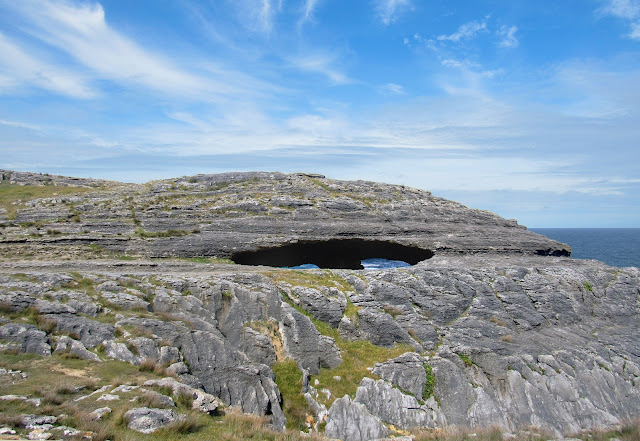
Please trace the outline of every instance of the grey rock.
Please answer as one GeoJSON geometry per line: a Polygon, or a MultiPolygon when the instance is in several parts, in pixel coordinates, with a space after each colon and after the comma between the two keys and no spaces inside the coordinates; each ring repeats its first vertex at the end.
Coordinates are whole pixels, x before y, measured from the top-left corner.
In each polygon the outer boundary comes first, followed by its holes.
{"type": "Polygon", "coordinates": [[[280,328],[280,332],[283,337],[283,341],[285,352],[292,358],[297,361],[302,368],[306,369],[312,374],[317,374],[320,367],[329,366],[336,367],[341,361],[338,349],[332,339],[321,336],[309,318],[300,313],[288,304],[283,303],[282,308],[283,314],[280,328]]]}
{"type": "Polygon", "coordinates": [[[154,407],[158,406],[159,407],[164,407],[168,408],[172,407],[176,407],[174,400],[170,397],[160,393],[150,390],[145,390],[143,395],[151,400],[155,403],[154,407]]]}
{"type": "Polygon", "coordinates": [[[151,433],[162,427],[164,427],[177,420],[178,414],[174,411],[170,409],[159,409],[142,407],[129,410],[124,414],[124,418],[127,422],[127,427],[132,430],[146,434],[151,433]]]}
{"type": "Polygon", "coordinates": [[[46,333],[32,325],[15,323],[8,323],[0,327],[0,340],[6,340],[13,343],[15,348],[19,351],[25,353],[32,353],[44,356],[51,355],[51,347],[46,333]]]}
{"type": "Polygon", "coordinates": [[[134,355],[127,347],[124,343],[118,343],[112,340],[105,340],[103,344],[105,351],[105,356],[132,364],[139,364],[141,360],[138,356],[134,355]]]}
{"type": "Polygon", "coordinates": [[[46,415],[38,415],[28,414],[26,415],[22,415],[21,419],[22,421],[22,425],[27,429],[35,430],[36,429],[43,429],[47,430],[52,427],[53,423],[54,425],[58,419],[56,416],[46,415]]]}
{"type": "Polygon", "coordinates": [[[349,396],[345,396],[334,401],[329,411],[325,431],[325,437],[340,439],[344,441],[367,441],[382,438],[388,435],[388,430],[382,423],[379,418],[372,415],[363,404],[353,402],[349,396]]]}
{"type": "Polygon", "coordinates": [[[189,374],[189,369],[187,365],[183,362],[178,362],[172,364],[166,368],[167,373],[177,375],[189,374]]]}
{"type": "Polygon", "coordinates": [[[354,402],[363,404],[371,414],[376,416],[383,421],[405,430],[418,427],[436,427],[436,423],[443,421],[438,409],[430,409],[420,404],[415,397],[404,394],[389,383],[383,380],[374,380],[365,377],[358,388],[354,402]]]}
{"type": "Polygon", "coordinates": [[[123,292],[113,292],[105,291],[100,294],[106,301],[120,308],[128,310],[135,309],[139,309],[148,311],[152,311],[153,309],[150,303],[134,295],[123,292]]]}
{"type": "Polygon", "coordinates": [[[328,323],[333,327],[337,327],[343,315],[347,303],[345,295],[336,288],[321,287],[318,289],[296,286],[291,289],[291,296],[299,301],[301,306],[315,318],[328,323]]]}
{"type": "Polygon", "coordinates": [[[424,360],[416,353],[406,353],[396,358],[385,362],[376,364],[372,372],[375,374],[397,386],[403,390],[410,393],[418,399],[422,400],[429,397],[423,397],[424,388],[427,381],[424,360]]]}
{"type": "Polygon", "coordinates": [[[41,401],[43,401],[39,398],[29,398],[28,396],[11,394],[9,395],[4,395],[0,396],[0,401],[21,401],[31,405],[35,407],[39,407],[41,405],[41,401]]]}
{"type": "Polygon", "coordinates": [[[200,390],[181,383],[173,378],[168,377],[158,380],[149,380],[143,384],[146,386],[154,386],[167,387],[171,388],[174,396],[175,397],[181,394],[186,394],[190,395],[194,398],[192,406],[193,409],[206,413],[213,414],[221,404],[220,400],[212,395],[200,390]]]}
{"type": "Polygon", "coordinates": [[[159,350],[159,356],[158,363],[160,364],[169,365],[181,361],[181,356],[178,348],[170,346],[162,346],[159,350]]]}
{"type": "Polygon", "coordinates": [[[95,409],[95,410],[89,413],[89,418],[93,420],[101,420],[103,416],[112,412],[112,409],[108,407],[103,407],[101,408],[95,409]]]}
{"type": "Polygon", "coordinates": [[[20,312],[31,306],[35,303],[36,299],[35,297],[25,292],[16,291],[12,291],[5,294],[0,294],[0,305],[2,305],[4,309],[17,312],[20,312]]]}
{"type": "Polygon", "coordinates": [[[88,348],[92,348],[98,345],[104,341],[113,339],[115,328],[111,325],[99,322],[83,317],[67,314],[53,314],[49,315],[45,315],[45,317],[56,322],[57,329],[71,335],[78,335],[82,343],[88,348]]]}
{"type": "Polygon", "coordinates": [[[243,342],[241,347],[244,353],[254,362],[265,364],[269,366],[276,362],[276,354],[271,339],[267,336],[249,327],[244,327],[243,342]]]}
{"type": "Polygon", "coordinates": [[[36,299],[33,306],[37,309],[39,313],[44,314],[63,314],[65,313],[70,314],[74,314],[78,311],[69,305],[58,302],[52,302],[45,300],[40,299],[36,299]]]}
{"type": "Polygon", "coordinates": [[[160,351],[158,349],[158,345],[156,341],[150,338],[144,337],[136,337],[136,338],[127,339],[127,343],[131,344],[135,349],[140,360],[146,360],[144,359],[154,360],[158,360],[160,355],[160,351]]]}
{"type": "Polygon", "coordinates": [[[67,353],[72,354],[82,359],[96,361],[101,361],[101,359],[94,353],[86,349],[83,343],[66,336],[63,336],[58,338],[54,352],[55,353],[67,353]]]}

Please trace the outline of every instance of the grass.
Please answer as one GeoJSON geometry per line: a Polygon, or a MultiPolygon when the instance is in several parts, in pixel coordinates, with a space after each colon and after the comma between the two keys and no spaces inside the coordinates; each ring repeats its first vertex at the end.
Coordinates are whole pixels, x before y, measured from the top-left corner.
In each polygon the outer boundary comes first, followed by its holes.
{"type": "Polygon", "coordinates": [[[583,286],[587,291],[592,292],[593,290],[593,288],[591,284],[587,281],[585,281],[583,286]]]}
{"type": "Polygon", "coordinates": [[[287,419],[287,428],[295,430],[306,430],[305,424],[307,416],[307,404],[302,393],[302,374],[294,360],[286,360],[271,366],[276,376],[276,384],[277,384],[283,399],[283,410],[287,419]]]}
{"type": "Polygon", "coordinates": [[[147,404],[159,407],[156,401],[143,398],[145,393],[139,389],[122,395],[122,400],[108,402],[113,412],[104,416],[101,421],[93,421],[89,416],[91,411],[104,406],[104,402],[95,400],[99,395],[77,402],[72,400],[83,396],[104,385],[133,384],[141,385],[145,380],[159,377],[152,373],[140,372],[137,367],[118,361],[107,361],[99,363],[76,359],[68,359],[56,354],[49,357],[41,357],[31,354],[12,354],[0,351],[0,366],[10,369],[21,370],[28,374],[27,378],[8,381],[0,380],[0,395],[16,394],[43,398],[43,404],[37,408],[27,403],[15,401],[0,401],[0,424],[10,426],[23,436],[27,433],[22,424],[20,416],[24,414],[51,415],[63,415],[58,423],[86,431],[94,432],[93,441],[103,441],[109,439],[113,441],[172,441],[178,438],[185,441],[220,440],[293,441],[316,440],[320,437],[300,435],[299,430],[277,433],[268,428],[268,418],[239,414],[232,410],[225,415],[212,416],[191,409],[191,396],[174,398],[178,406],[177,411],[184,418],[150,435],[145,435],[129,430],[123,417],[127,410],[147,404]]]}
{"type": "Polygon", "coordinates": [[[271,270],[263,273],[275,283],[283,282],[288,283],[294,286],[302,286],[316,289],[320,286],[335,287],[343,291],[353,291],[353,288],[347,281],[328,270],[302,270],[280,269],[278,270],[271,270]]]}
{"type": "Polygon", "coordinates": [[[468,355],[460,353],[457,353],[457,354],[463,362],[464,362],[465,366],[469,367],[473,365],[474,364],[473,362],[468,355]]]}
{"type": "Polygon", "coordinates": [[[433,373],[433,368],[429,365],[425,364],[424,366],[426,374],[426,380],[423,392],[423,400],[426,401],[429,397],[433,395],[436,381],[435,376],[433,373]]]}
{"type": "Polygon", "coordinates": [[[319,400],[328,407],[338,398],[347,395],[354,397],[357,388],[364,377],[378,378],[366,368],[373,367],[377,362],[382,362],[414,350],[411,346],[406,344],[398,345],[388,348],[377,346],[366,340],[347,341],[341,338],[337,330],[326,323],[312,319],[314,324],[320,333],[332,337],[340,350],[342,361],[341,365],[333,369],[322,368],[318,375],[312,376],[312,381],[316,378],[319,382],[317,388],[322,389],[327,388],[331,393],[331,398],[326,398],[322,393],[319,400]]]}
{"type": "Polygon", "coordinates": [[[26,207],[25,203],[35,199],[52,197],[56,196],[77,195],[97,190],[95,188],[75,187],[42,186],[10,184],[4,180],[0,185],[0,207],[5,208],[9,219],[15,219],[18,210],[26,207]]]}

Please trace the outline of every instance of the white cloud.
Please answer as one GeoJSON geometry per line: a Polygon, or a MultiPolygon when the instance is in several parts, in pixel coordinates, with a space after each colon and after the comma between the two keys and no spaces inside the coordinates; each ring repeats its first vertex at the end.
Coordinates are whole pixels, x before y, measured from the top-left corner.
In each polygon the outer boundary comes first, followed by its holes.
{"type": "Polygon", "coordinates": [[[405,10],[411,7],[411,0],[377,0],[375,8],[377,15],[381,22],[385,25],[389,25],[396,21],[399,15],[405,10]]]}
{"type": "MultiPolygon", "coordinates": [[[[239,73],[221,64],[216,64],[204,58],[197,60],[197,66],[181,67],[176,61],[179,57],[172,57],[144,47],[111,27],[107,21],[103,7],[98,3],[74,3],[63,0],[26,0],[2,6],[20,15],[30,26],[24,30],[43,43],[45,52],[64,54],[64,56],[57,55],[57,65],[67,56],[65,67],[46,63],[26,54],[30,52],[6,41],[0,43],[10,50],[0,50],[0,60],[6,59],[12,63],[29,84],[77,97],[90,97],[97,94],[90,86],[91,81],[113,81],[129,87],[142,87],[153,92],[187,99],[220,103],[226,100],[241,98],[273,90],[270,86],[246,74],[239,73]]],[[[253,4],[260,7],[254,11],[265,20],[272,12],[270,0],[253,0],[253,4]]],[[[0,87],[7,82],[0,79],[0,87]]]]}
{"type": "Polygon", "coordinates": [[[36,131],[41,131],[41,128],[38,126],[26,123],[15,121],[11,121],[0,119],[0,125],[4,125],[5,126],[21,128],[36,131]]]}
{"type": "Polygon", "coordinates": [[[87,80],[81,75],[56,66],[45,61],[40,57],[35,57],[27,53],[0,33],[0,68],[4,71],[0,79],[0,92],[11,93],[24,86],[30,86],[44,89],[59,94],[84,99],[96,96],[96,92],[89,86],[87,80]]]}
{"type": "Polygon", "coordinates": [[[599,16],[612,16],[627,21],[631,29],[627,37],[636,40],[640,40],[640,0],[607,0],[603,6],[596,11],[599,16]]]}
{"type": "Polygon", "coordinates": [[[351,83],[352,81],[348,76],[339,69],[335,67],[336,62],[336,58],[334,55],[323,53],[319,53],[299,57],[291,60],[292,65],[299,69],[310,72],[318,73],[326,76],[333,84],[341,85],[351,83]]]}
{"type": "Polygon", "coordinates": [[[392,83],[386,83],[381,89],[383,92],[398,95],[404,95],[407,93],[406,92],[403,86],[398,84],[392,83]]]}
{"type": "Polygon", "coordinates": [[[313,15],[316,7],[320,0],[305,0],[304,7],[302,12],[302,16],[297,24],[300,26],[304,25],[307,22],[313,19],[313,15]]]}
{"type": "Polygon", "coordinates": [[[497,36],[501,37],[501,41],[499,43],[500,47],[510,48],[514,48],[519,45],[519,41],[515,35],[518,29],[516,26],[510,26],[503,25],[496,33],[497,36]]]}
{"type": "Polygon", "coordinates": [[[637,0],[608,0],[602,8],[600,8],[599,12],[604,15],[609,15],[628,20],[632,20],[640,16],[640,2],[637,0]]]}
{"type": "Polygon", "coordinates": [[[448,35],[440,35],[436,38],[440,41],[449,41],[458,42],[461,40],[469,39],[475,36],[480,31],[486,30],[487,26],[486,21],[478,22],[480,21],[471,21],[460,26],[456,32],[452,34],[448,35]]]}

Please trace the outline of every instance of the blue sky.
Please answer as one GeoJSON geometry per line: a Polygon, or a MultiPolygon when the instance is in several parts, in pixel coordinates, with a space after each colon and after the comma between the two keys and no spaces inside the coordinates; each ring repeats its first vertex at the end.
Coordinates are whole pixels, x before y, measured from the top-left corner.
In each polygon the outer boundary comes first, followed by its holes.
{"type": "Polygon", "coordinates": [[[640,0],[507,0],[132,0],[0,0],[0,168],[112,179],[136,182],[200,173],[251,170],[319,172],[336,179],[362,179],[402,184],[424,189],[475,208],[487,209],[531,227],[640,227],[640,0]]]}

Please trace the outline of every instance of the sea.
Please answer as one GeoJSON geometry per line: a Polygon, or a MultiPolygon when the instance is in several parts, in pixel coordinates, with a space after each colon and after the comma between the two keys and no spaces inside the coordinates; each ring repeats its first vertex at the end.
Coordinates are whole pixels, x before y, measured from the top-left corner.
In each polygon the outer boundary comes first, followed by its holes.
{"type": "Polygon", "coordinates": [[[640,267],[640,228],[528,228],[530,230],[571,246],[572,250],[572,257],[576,259],[593,259],[601,261],[611,266],[622,267],[640,267]]]}

